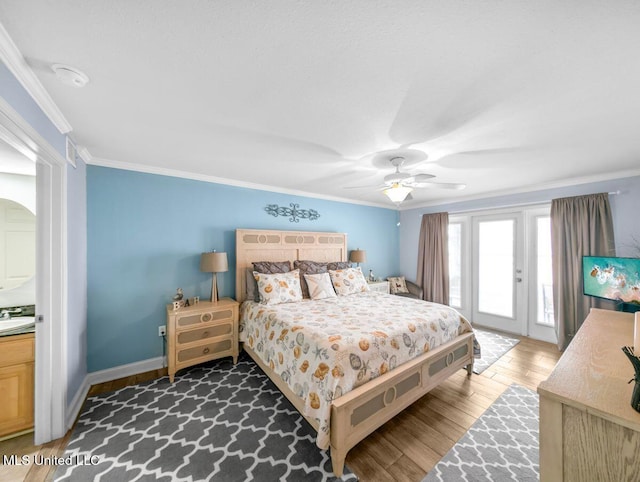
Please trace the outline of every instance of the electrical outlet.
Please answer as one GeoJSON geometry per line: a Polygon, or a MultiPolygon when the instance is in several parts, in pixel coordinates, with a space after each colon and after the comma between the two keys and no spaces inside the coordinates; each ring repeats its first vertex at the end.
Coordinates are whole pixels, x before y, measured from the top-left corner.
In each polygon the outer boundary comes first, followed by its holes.
{"type": "Polygon", "coordinates": [[[164,325],[158,327],[158,335],[161,336],[165,336],[166,334],[166,326],[164,325]]]}

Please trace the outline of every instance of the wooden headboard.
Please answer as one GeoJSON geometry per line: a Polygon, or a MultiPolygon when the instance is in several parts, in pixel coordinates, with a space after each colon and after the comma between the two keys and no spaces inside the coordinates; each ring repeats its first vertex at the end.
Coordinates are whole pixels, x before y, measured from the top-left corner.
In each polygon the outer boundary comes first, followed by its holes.
{"type": "Polygon", "coordinates": [[[289,260],[292,264],[296,260],[309,260],[321,262],[347,261],[347,233],[293,231],[239,229],[236,232],[236,297],[239,302],[244,301],[246,293],[246,268],[251,268],[253,262],[262,261],[282,261],[289,260]]]}

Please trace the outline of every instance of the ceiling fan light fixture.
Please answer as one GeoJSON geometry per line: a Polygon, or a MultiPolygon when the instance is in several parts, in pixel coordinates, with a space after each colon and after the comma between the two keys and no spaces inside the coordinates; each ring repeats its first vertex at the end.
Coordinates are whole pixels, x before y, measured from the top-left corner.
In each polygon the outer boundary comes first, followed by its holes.
{"type": "Polygon", "coordinates": [[[382,191],[393,203],[399,204],[403,202],[406,198],[413,190],[411,187],[404,186],[397,183],[382,191]]]}

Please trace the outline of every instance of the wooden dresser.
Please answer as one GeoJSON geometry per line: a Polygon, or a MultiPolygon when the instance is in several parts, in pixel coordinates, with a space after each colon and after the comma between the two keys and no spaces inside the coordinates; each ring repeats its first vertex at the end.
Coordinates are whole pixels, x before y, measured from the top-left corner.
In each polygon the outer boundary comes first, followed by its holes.
{"type": "Polygon", "coordinates": [[[628,383],[634,375],[634,369],[620,348],[633,345],[633,314],[593,309],[547,380],[541,383],[538,388],[540,399],[540,482],[577,481],[628,481],[640,479],[640,413],[632,409],[630,402],[634,383],[628,383]]]}
{"type": "Polygon", "coordinates": [[[172,383],[176,373],[180,369],[211,360],[231,355],[235,364],[239,355],[238,326],[239,304],[235,300],[228,298],[222,298],[216,304],[209,301],[201,302],[195,305],[174,310],[171,305],[167,305],[168,374],[172,383]]]}

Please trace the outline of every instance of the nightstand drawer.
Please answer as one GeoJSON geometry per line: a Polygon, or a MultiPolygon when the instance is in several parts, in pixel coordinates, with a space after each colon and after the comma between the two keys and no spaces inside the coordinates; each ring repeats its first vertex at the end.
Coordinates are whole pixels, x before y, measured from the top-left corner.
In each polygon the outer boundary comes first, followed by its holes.
{"type": "Polygon", "coordinates": [[[180,345],[208,339],[209,338],[227,335],[231,335],[233,332],[233,324],[231,320],[227,323],[221,323],[204,328],[180,332],[177,336],[177,343],[180,345]]]}
{"type": "Polygon", "coordinates": [[[194,359],[206,357],[209,357],[217,353],[231,351],[232,347],[232,339],[231,338],[212,343],[178,351],[177,356],[177,362],[182,363],[194,359]]]}
{"type": "Polygon", "coordinates": [[[192,327],[199,324],[226,320],[233,321],[234,310],[230,308],[217,311],[200,313],[196,313],[191,315],[180,316],[177,320],[177,329],[192,327]]]}
{"type": "Polygon", "coordinates": [[[222,298],[217,302],[203,301],[188,307],[174,309],[172,305],[167,305],[167,360],[169,380],[173,382],[177,371],[187,367],[219,358],[231,356],[236,364],[239,352],[238,334],[239,304],[235,300],[228,298],[222,298]]]}

